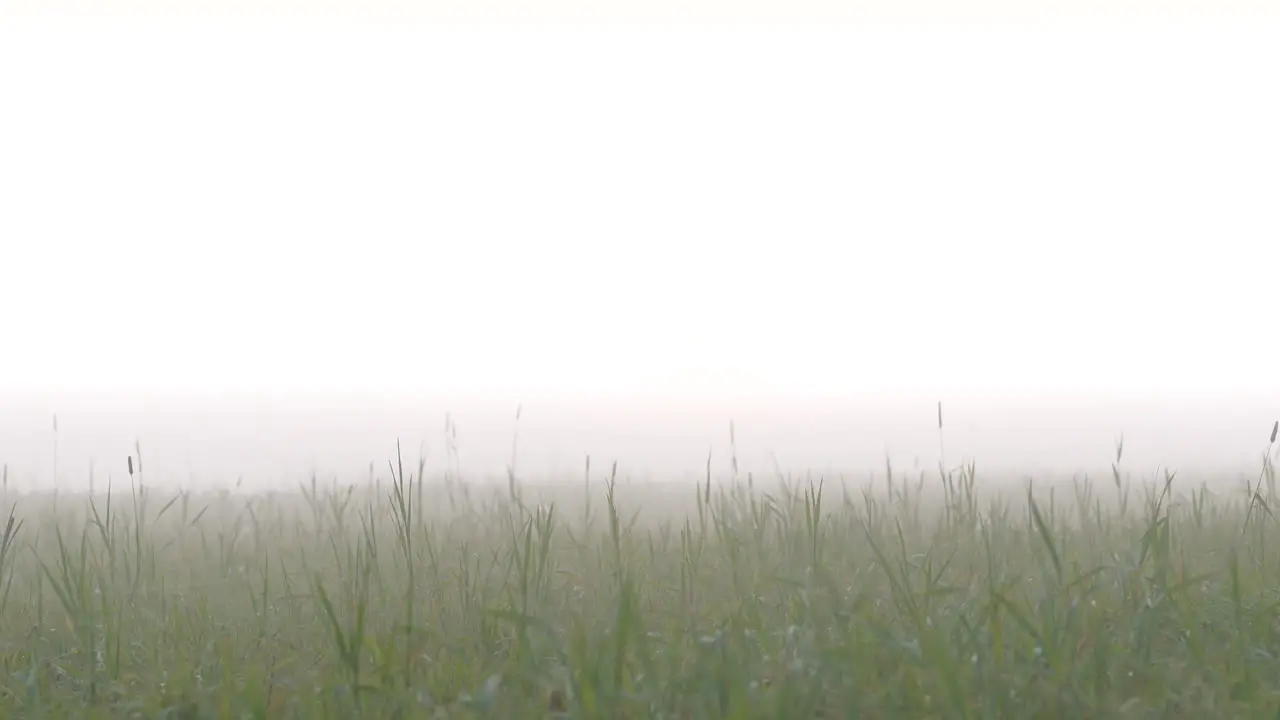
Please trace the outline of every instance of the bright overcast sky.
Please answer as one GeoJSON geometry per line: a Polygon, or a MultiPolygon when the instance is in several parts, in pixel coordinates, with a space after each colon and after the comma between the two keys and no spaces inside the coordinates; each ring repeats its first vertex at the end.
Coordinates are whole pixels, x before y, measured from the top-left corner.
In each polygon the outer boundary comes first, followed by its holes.
{"type": "Polygon", "coordinates": [[[332,22],[172,21],[4,21],[0,30],[0,378],[3,389],[405,389],[498,395],[831,393],[864,390],[955,392],[1278,389],[1275,275],[1280,268],[1280,28],[1272,21],[833,29],[455,29],[332,22]]]}

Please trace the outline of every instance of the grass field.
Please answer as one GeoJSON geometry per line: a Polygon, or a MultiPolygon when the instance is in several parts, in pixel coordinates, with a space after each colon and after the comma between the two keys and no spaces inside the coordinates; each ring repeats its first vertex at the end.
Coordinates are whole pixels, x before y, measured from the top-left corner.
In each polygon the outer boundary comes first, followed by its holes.
{"type": "Polygon", "coordinates": [[[828,479],[741,478],[678,488],[629,484],[599,467],[560,487],[486,487],[428,477],[393,460],[378,481],[351,487],[303,486],[293,493],[173,495],[148,487],[140,469],[108,495],[5,495],[9,518],[0,550],[0,717],[279,718],[776,718],[1201,718],[1276,717],[1280,704],[1280,530],[1269,511],[1276,475],[1264,461],[1249,493],[1174,476],[1131,481],[1118,465],[1113,476],[1054,488],[1014,487],[989,492],[974,468],[907,478],[884,472],[865,488],[828,479]]]}

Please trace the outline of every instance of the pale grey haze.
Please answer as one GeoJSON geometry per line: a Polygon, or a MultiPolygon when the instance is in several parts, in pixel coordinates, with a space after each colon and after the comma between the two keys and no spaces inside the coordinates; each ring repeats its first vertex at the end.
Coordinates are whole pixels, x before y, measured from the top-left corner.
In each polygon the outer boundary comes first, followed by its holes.
{"type": "Polygon", "coordinates": [[[310,397],[263,401],[184,396],[147,400],[119,397],[9,395],[0,418],[0,456],[10,465],[11,485],[31,489],[87,487],[90,465],[101,488],[108,476],[124,482],[127,456],[141,443],[148,482],[196,488],[290,487],[315,475],[323,482],[362,482],[373,472],[385,478],[398,441],[411,468],[423,456],[434,476],[451,469],[474,481],[502,479],[516,443],[516,474],[528,482],[581,480],[587,455],[593,457],[593,477],[599,480],[616,460],[621,476],[652,481],[687,480],[703,475],[709,453],[716,478],[731,474],[730,421],[733,425],[740,474],[811,473],[860,482],[884,474],[886,459],[900,472],[926,471],[935,475],[942,451],[949,467],[973,460],[986,481],[1001,485],[1031,477],[1052,480],[1077,472],[1107,472],[1118,439],[1125,438],[1124,468],[1136,476],[1155,477],[1164,467],[1216,486],[1258,471],[1275,414],[1274,403],[1238,398],[1190,398],[1048,406],[1034,399],[945,403],[941,448],[934,401],[847,397],[839,401],[703,403],[637,402],[621,407],[566,401],[523,405],[518,423],[515,404],[352,397],[310,397]],[[445,418],[448,407],[456,439],[454,456],[446,440],[445,418]],[[56,437],[53,428],[53,408],[59,409],[56,437]],[[52,483],[56,450],[59,481],[52,483]]]}
{"type": "Polygon", "coordinates": [[[1256,468],[1280,406],[1275,290],[1280,242],[1280,44],[1274,20],[891,25],[827,28],[451,27],[330,20],[73,20],[50,17],[0,22],[0,456],[16,484],[84,486],[91,461],[97,478],[123,478],[124,459],[141,440],[150,481],[211,486],[294,484],[312,471],[353,481],[390,459],[397,439],[443,470],[445,413],[456,417],[461,468],[478,476],[503,470],[522,403],[517,466],[526,479],[579,475],[586,455],[635,475],[674,478],[729,469],[729,421],[735,422],[742,471],[867,472],[974,460],[1000,477],[1106,468],[1123,433],[1128,467],[1149,474],[1160,464],[1209,475],[1256,468]],[[936,402],[947,414],[940,448],[936,402]]]}

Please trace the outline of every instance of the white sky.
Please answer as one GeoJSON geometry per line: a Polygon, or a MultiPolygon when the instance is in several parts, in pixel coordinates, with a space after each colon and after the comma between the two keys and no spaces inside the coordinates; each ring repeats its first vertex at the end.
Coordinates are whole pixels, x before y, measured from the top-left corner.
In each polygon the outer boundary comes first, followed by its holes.
{"type": "Polygon", "coordinates": [[[1269,21],[1015,26],[936,25],[829,29],[460,29],[312,21],[8,21],[0,32],[0,390],[417,390],[522,399],[543,395],[835,394],[847,391],[965,393],[1278,390],[1275,286],[1280,249],[1280,25],[1269,21]]]}

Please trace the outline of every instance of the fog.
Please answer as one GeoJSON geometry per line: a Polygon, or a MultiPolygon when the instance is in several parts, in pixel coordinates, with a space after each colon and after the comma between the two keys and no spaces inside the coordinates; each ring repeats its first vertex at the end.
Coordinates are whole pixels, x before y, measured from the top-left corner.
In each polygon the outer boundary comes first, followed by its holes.
{"type": "Polygon", "coordinates": [[[412,470],[421,457],[434,477],[450,472],[477,483],[503,479],[514,454],[516,475],[530,483],[581,481],[590,455],[595,481],[604,477],[616,461],[622,478],[661,482],[688,481],[704,476],[709,458],[716,478],[730,477],[736,454],[740,476],[811,475],[860,482],[884,475],[887,461],[900,473],[937,472],[941,452],[949,468],[973,461],[988,484],[1001,485],[1031,477],[1052,481],[1077,472],[1108,475],[1118,439],[1124,438],[1124,471],[1150,479],[1165,467],[1213,486],[1259,470],[1275,411],[1268,403],[1201,399],[1048,406],[1020,403],[944,403],[944,426],[939,434],[936,403],[850,397],[844,402],[703,404],[695,406],[649,402],[610,407],[580,402],[543,403],[518,406],[455,401],[453,408],[440,399],[402,400],[318,396],[266,402],[174,396],[143,402],[122,398],[9,396],[0,419],[0,458],[8,464],[12,486],[33,489],[88,487],[91,466],[96,483],[127,481],[126,458],[140,445],[148,483],[190,488],[275,488],[295,486],[314,475],[322,482],[363,483],[373,474],[385,478],[399,441],[403,458],[412,470]],[[446,434],[446,413],[454,431],[446,434]]]}
{"type": "Polygon", "coordinates": [[[266,488],[317,476],[356,482],[386,467],[398,443],[439,473],[452,465],[444,418],[456,423],[458,467],[475,479],[501,475],[514,452],[522,479],[580,478],[588,454],[598,475],[614,461],[627,476],[675,480],[731,471],[730,422],[741,473],[867,473],[974,462],[995,481],[1107,469],[1123,434],[1127,469],[1150,474],[1163,465],[1212,479],[1257,469],[1280,404],[1274,286],[1280,251],[1280,96],[1271,91],[1280,53],[1272,20],[1121,23],[868,25],[857,27],[465,27],[332,19],[74,21],[49,17],[0,23],[0,456],[15,486],[71,488],[125,475],[125,458],[141,443],[148,483],[266,488]]]}

